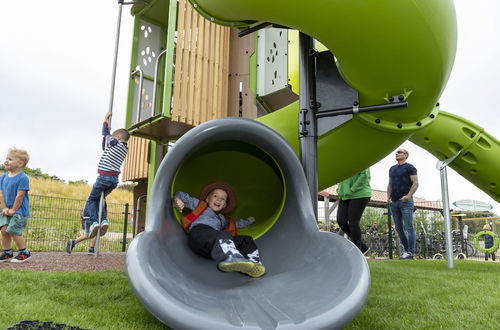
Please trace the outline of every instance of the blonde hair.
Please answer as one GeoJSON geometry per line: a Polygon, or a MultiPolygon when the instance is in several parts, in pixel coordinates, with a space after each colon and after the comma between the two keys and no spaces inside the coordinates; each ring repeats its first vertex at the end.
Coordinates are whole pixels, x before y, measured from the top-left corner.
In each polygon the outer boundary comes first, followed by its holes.
{"type": "Polygon", "coordinates": [[[12,157],[17,159],[23,162],[24,163],[23,167],[25,167],[29,161],[30,159],[30,157],[27,151],[20,149],[14,148],[10,148],[12,149],[9,149],[8,155],[12,155],[12,157]]]}
{"type": "Polygon", "coordinates": [[[130,136],[130,134],[127,129],[122,128],[114,131],[112,135],[114,137],[120,137],[121,140],[125,141],[125,142],[129,140],[130,136]]]}
{"type": "Polygon", "coordinates": [[[483,230],[487,231],[491,231],[491,226],[489,224],[485,224],[483,227],[483,230]]]}

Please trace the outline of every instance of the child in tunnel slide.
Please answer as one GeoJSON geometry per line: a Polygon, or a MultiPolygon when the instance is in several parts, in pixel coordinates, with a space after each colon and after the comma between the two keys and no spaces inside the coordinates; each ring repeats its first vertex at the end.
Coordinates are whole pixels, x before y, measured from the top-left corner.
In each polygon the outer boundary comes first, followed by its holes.
{"type": "Polygon", "coordinates": [[[230,272],[234,271],[243,273],[253,277],[261,277],[265,272],[265,267],[261,264],[258,248],[251,236],[237,235],[237,228],[243,228],[256,221],[253,217],[235,221],[226,216],[236,208],[236,194],[230,185],[224,182],[219,181],[208,184],[203,188],[199,199],[195,198],[184,192],[176,192],[174,196],[174,207],[181,212],[186,208],[192,211],[182,218],[183,227],[187,231],[189,247],[196,253],[204,257],[213,259],[217,264],[218,269],[225,272],[230,272]]]}

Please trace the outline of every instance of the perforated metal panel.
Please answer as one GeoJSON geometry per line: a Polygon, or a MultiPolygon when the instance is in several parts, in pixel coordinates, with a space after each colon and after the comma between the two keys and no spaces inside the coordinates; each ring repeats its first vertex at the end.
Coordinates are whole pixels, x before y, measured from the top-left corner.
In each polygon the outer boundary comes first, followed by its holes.
{"type": "Polygon", "coordinates": [[[156,61],[158,56],[161,51],[161,42],[162,36],[160,27],[144,20],[140,20],[139,27],[137,54],[137,64],[136,69],[139,68],[143,71],[143,78],[142,89],[139,93],[142,95],[141,99],[139,117],[137,113],[138,109],[139,87],[140,79],[138,73],[134,79],[133,118],[134,123],[140,122],[152,116],[153,90],[153,85],[156,61]]]}
{"type": "Polygon", "coordinates": [[[258,31],[258,38],[257,73],[257,94],[261,96],[274,92],[287,86],[288,82],[288,31],[285,29],[269,28],[258,31]]]}
{"type": "Polygon", "coordinates": [[[158,55],[161,51],[161,28],[158,26],[140,19],[140,31],[138,43],[137,63],[142,69],[144,74],[153,77],[155,68],[156,59],[158,55]]]}

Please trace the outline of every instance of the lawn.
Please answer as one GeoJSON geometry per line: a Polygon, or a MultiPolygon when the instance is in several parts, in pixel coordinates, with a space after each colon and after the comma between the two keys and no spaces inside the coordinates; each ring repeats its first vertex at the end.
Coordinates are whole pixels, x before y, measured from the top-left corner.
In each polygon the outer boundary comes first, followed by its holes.
{"type": "MultiPolygon", "coordinates": [[[[500,263],[488,263],[468,261],[457,261],[454,269],[448,269],[445,261],[429,261],[425,260],[405,261],[375,261],[369,260],[372,278],[371,289],[367,303],[360,313],[345,329],[497,329],[500,322],[500,263]]],[[[119,271],[91,272],[44,272],[0,270],[0,277],[4,284],[0,297],[0,328],[6,328],[24,320],[50,321],[90,329],[161,329],[165,328],[141,306],[131,291],[125,274],[119,271]]],[[[330,279],[325,279],[325,285],[335,282],[330,279]]]]}

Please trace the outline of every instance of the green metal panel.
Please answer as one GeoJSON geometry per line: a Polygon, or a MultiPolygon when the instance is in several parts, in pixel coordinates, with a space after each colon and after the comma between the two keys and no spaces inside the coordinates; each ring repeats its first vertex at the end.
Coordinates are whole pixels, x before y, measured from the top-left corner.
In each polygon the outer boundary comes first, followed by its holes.
{"type": "MultiPolygon", "coordinates": [[[[135,16],[134,22],[132,47],[131,52],[130,68],[129,73],[133,72],[135,69],[137,61],[138,38],[139,32],[139,18],[135,16]]],[[[132,115],[134,106],[133,102],[134,98],[134,90],[135,88],[134,83],[134,79],[130,78],[129,81],[127,99],[126,122],[126,126],[127,128],[131,126],[133,121],[132,115]]]]}
{"type": "Polygon", "coordinates": [[[177,6],[178,2],[175,0],[169,0],[168,21],[168,25],[166,35],[166,46],[167,52],[165,55],[165,70],[163,78],[164,84],[162,100],[163,100],[162,107],[162,111],[163,115],[167,117],[171,117],[171,106],[172,92],[173,74],[173,70],[175,50],[175,41],[174,43],[177,20],[177,6]]]}
{"type": "MultiPolygon", "coordinates": [[[[158,143],[155,141],[151,141],[149,144],[149,157],[148,162],[149,160],[148,175],[148,180],[147,195],[150,196],[150,194],[158,166],[157,152],[158,148],[158,143]]],[[[147,207],[150,203],[146,203],[147,207]]]]}
{"type": "Polygon", "coordinates": [[[137,91],[133,79],[130,80],[129,87],[126,123],[129,130],[135,135],[157,141],[166,141],[170,139],[179,137],[192,127],[192,126],[171,121],[171,103],[175,46],[175,37],[177,14],[177,0],[154,0],[148,5],[137,4],[133,6],[132,13],[135,17],[134,34],[130,71],[134,71],[139,63],[144,73],[143,80],[146,91],[152,101],[153,93],[153,73],[149,72],[159,58],[159,63],[156,94],[156,101],[154,114],[150,112],[152,108],[147,104],[141,111],[140,119],[137,123],[135,98],[137,91]],[[151,53],[154,60],[152,62],[142,54],[138,54],[142,50],[138,48],[148,46],[148,41],[153,46],[155,54],[151,53]],[[151,37],[140,35],[144,32],[141,24],[148,25],[152,28],[153,33],[151,37]],[[160,59],[159,55],[164,49],[168,49],[160,59]],[[143,65],[142,61],[146,61],[146,58],[149,62],[143,65]],[[158,36],[160,45],[158,48],[158,36]],[[147,82],[149,87],[146,87],[147,82]]]}
{"type": "Polygon", "coordinates": [[[135,16],[139,16],[157,25],[165,26],[167,23],[166,19],[167,19],[169,12],[169,0],[151,0],[147,6],[142,4],[137,4],[132,7],[131,14],[135,16]]]}

